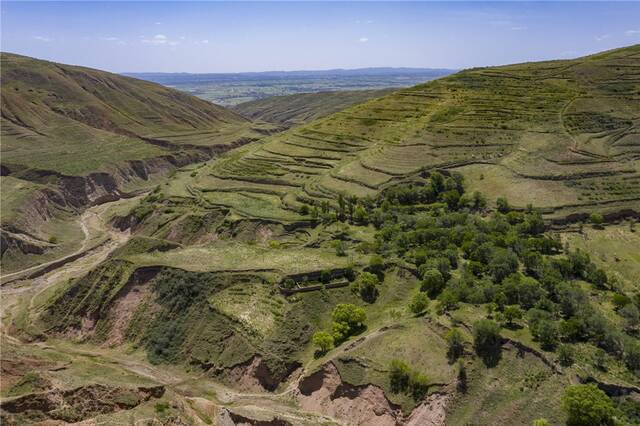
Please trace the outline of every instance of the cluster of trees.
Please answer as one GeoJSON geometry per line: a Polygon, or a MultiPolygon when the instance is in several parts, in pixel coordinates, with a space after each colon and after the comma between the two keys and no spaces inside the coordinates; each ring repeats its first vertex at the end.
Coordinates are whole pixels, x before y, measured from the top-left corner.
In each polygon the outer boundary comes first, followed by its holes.
{"type": "MultiPolygon", "coordinates": [[[[496,320],[496,326],[514,327],[524,320],[534,336],[546,350],[560,350],[565,364],[572,360],[570,343],[590,342],[613,356],[623,359],[631,370],[640,370],[640,343],[632,336],[640,324],[640,297],[622,294],[615,282],[582,251],[564,249],[559,240],[545,233],[546,227],[540,213],[531,207],[521,211],[513,210],[506,199],[499,199],[497,212],[487,215],[483,198],[477,194],[464,194],[462,178],[456,174],[445,176],[437,172],[422,181],[390,188],[379,196],[368,211],[370,220],[378,229],[374,244],[367,248],[387,258],[395,256],[415,265],[423,293],[435,300],[437,312],[456,309],[461,302],[486,306],[490,318],[496,320]],[[583,282],[589,283],[595,289],[614,293],[612,301],[625,326],[622,330],[589,301],[589,292],[583,282]]],[[[425,309],[428,303],[415,299],[408,308],[415,313],[425,309]]]]}
{"type": "Polygon", "coordinates": [[[337,304],[332,313],[332,321],[331,331],[319,331],[314,334],[311,341],[317,346],[320,353],[323,354],[340,344],[353,335],[361,332],[365,328],[366,314],[363,308],[350,304],[337,304]]]}
{"type": "Polygon", "coordinates": [[[405,362],[396,359],[391,361],[389,368],[389,381],[392,392],[397,393],[405,393],[409,394],[417,401],[423,399],[428,391],[429,381],[427,376],[410,368],[405,362]]]}

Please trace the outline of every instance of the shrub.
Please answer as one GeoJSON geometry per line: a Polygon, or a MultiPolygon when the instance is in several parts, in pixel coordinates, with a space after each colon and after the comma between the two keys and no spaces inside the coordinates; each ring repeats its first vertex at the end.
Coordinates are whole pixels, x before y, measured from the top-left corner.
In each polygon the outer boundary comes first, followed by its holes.
{"type": "Polygon", "coordinates": [[[504,213],[505,213],[509,212],[510,208],[509,204],[506,198],[502,197],[498,197],[496,201],[497,208],[499,212],[504,213]]]}
{"type": "Polygon", "coordinates": [[[409,305],[409,310],[416,315],[424,312],[427,308],[429,304],[429,300],[428,296],[424,293],[418,291],[413,297],[409,305]]]}
{"type": "Polygon", "coordinates": [[[168,403],[166,402],[159,402],[155,404],[154,408],[156,413],[161,414],[163,414],[168,411],[170,407],[168,403]]]}
{"type": "Polygon", "coordinates": [[[532,426],[550,426],[549,422],[545,419],[544,418],[540,418],[533,421],[532,426]]]}
{"type": "Polygon", "coordinates": [[[629,369],[635,372],[640,370],[640,344],[636,341],[631,341],[625,345],[624,355],[624,359],[625,363],[629,369]]]}
{"type": "Polygon", "coordinates": [[[345,242],[340,240],[333,241],[333,245],[335,249],[336,255],[340,257],[343,257],[347,255],[346,251],[347,247],[345,242]]]}
{"type": "Polygon", "coordinates": [[[467,381],[468,381],[466,369],[464,362],[460,359],[458,363],[459,367],[458,370],[457,383],[456,387],[460,392],[465,393],[467,389],[468,385],[467,381]]]}
{"type": "Polygon", "coordinates": [[[58,242],[58,238],[55,236],[53,235],[49,237],[48,242],[52,244],[57,244],[58,242]]]}
{"type": "Polygon", "coordinates": [[[314,334],[312,340],[313,344],[319,347],[320,353],[326,353],[334,347],[334,337],[328,333],[323,331],[319,331],[314,334]]]}
{"type": "Polygon", "coordinates": [[[409,385],[411,394],[414,400],[420,400],[424,398],[428,391],[429,383],[428,377],[421,373],[413,371],[410,376],[409,385]]]}
{"type": "Polygon", "coordinates": [[[558,347],[558,360],[561,365],[565,367],[571,366],[574,362],[575,354],[573,349],[570,345],[564,344],[558,347]]]}
{"type": "Polygon", "coordinates": [[[486,365],[491,366],[495,365],[499,359],[500,355],[502,340],[500,333],[500,326],[492,320],[483,319],[474,323],[474,328],[473,332],[474,336],[474,347],[478,355],[482,358],[486,365]]]}
{"type": "Polygon", "coordinates": [[[445,336],[448,346],[447,356],[452,363],[462,356],[464,352],[464,339],[462,334],[458,328],[452,328],[445,336]]]}
{"type": "Polygon", "coordinates": [[[592,213],[589,218],[591,223],[597,228],[601,228],[603,223],[604,223],[604,219],[602,215],[598,213],[592,213]]]}
{"type": "Polygon", "coordinates": [[[410,370],[407,364],[399,360],[395,359],[391,361],[389,370],[389,374],[391,390],[396,393],[402,392],[406,391],[409,385],[410,370]]]}
{"type": "Polygon", "coordinates": [[[557,324],[553,321],[549,320],[544,320],[539,323],[537,329],[538,339],[542,347],[547,350],[555,348],[558,342],[558,337],[559,333],[557,324]]]}
{"type": "Polygon", "coordinates": [[[566,389],[562,399],[562,405],[567,414],[567,426],[576,426],[613,425],[616,411],[609,397],[594,384],[588,384],[584,385],[571,385],[566,389]]]}
{"type": "Polygon", "coordinates": [[[381,280],[384,276],[384,262],[383,258],[379,255],[373,255],[370,259],[368,268],[370,272],[374,274],[381,280]]]}

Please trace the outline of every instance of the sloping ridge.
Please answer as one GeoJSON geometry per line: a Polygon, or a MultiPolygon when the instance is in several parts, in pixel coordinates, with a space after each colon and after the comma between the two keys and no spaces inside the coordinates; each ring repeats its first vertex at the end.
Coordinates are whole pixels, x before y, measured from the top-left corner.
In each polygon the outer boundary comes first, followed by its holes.
{"type": "Polygon", "coordinates": [[[37,234],[38,223],[49,220],[59,210],[80,211],[87,206],[127,196],[126,185],[136,181],[142,184],[156,176],[168,173],[174,168],[209,158],[262,137],[251,121],[226,108],[157,84],[94,69],[51,62],[3,52],[1,57],[1,110],[0,127],[2,139],[1,175],[11,177],[16,182],[27,182],[38,188],[18,204],[3,212],[2,227],[20,232],[37,234]]]}

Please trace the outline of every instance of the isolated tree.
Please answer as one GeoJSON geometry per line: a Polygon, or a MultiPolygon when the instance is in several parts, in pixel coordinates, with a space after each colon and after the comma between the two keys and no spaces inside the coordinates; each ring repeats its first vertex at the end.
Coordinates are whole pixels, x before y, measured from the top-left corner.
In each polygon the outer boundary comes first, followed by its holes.
{"type": "Polygon", "coordinates": [[[313,344],[319,347],[320,353],[326,353],[334,347],[334,337],[328,333],[323,331],[319,331],[314,334],[312,340],[313,344]]]}
{"type": "Polygon", "coordinates": [[[417,292],[412,298],[409,304],[409,310],[416,315],[424,312],[427,308],[429,304],[429,299],[427,295],[422,292],[417,292]]]}
{"type": "Polygon", "coordinates": [[[594,384],[580,384],[578,385],[572,385],[566,388],[562,401],[562,405],[568,416],[567,421],[567,426],[583,426],[610,425],[614,424],[614,419],[616,411],[610,398],[594,384]]]}

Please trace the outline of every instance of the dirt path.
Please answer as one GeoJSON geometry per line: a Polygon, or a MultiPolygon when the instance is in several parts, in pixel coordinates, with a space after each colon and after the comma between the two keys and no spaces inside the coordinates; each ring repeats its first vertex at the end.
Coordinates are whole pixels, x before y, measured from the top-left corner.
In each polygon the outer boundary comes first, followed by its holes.
{"type": "Polygon", "coordinates": [[[45,267],[59,261],[81,253],[82,255],[44,274],[32,279],[15,279],[4,284],[0,289],[0,298],[2,310],[2,328],[4,329],[15,316],[17,310],[21,308],[27,310],[27,315],[32,316],[38,309],[39,296],[56,284],[80,276],[93,268],[103,261],[117,248],[126,243],[130,236],[130,232],[120,232],[111,228],[104,220],[103,216],[112,203],[108,203],[93,207],[84,212],[78,221],[85,235],[82,247],[75,253],[56,260],[17,272],[15,274],[25,273],[30,270],[45,267]],[[103,239],[103,243],[96,245],[92,248],[88,247],[92,241],[103,239]]]}
{"type": "Polygon", "coordinates": [[[86,251],[92,238],[89,224],[93,221],[95,221],[96,213],[92,209],[88,209],[79,218],[78,222],[84,236],[80,248],[74,252],[53,260],[43,263],[8,274],[0,276],[0,280],[6,283],[8,279],[21,276],[30,272],[33,272],[58,262],[64,262],[65,259],[69,259],[79,255],[86,251]]]}

